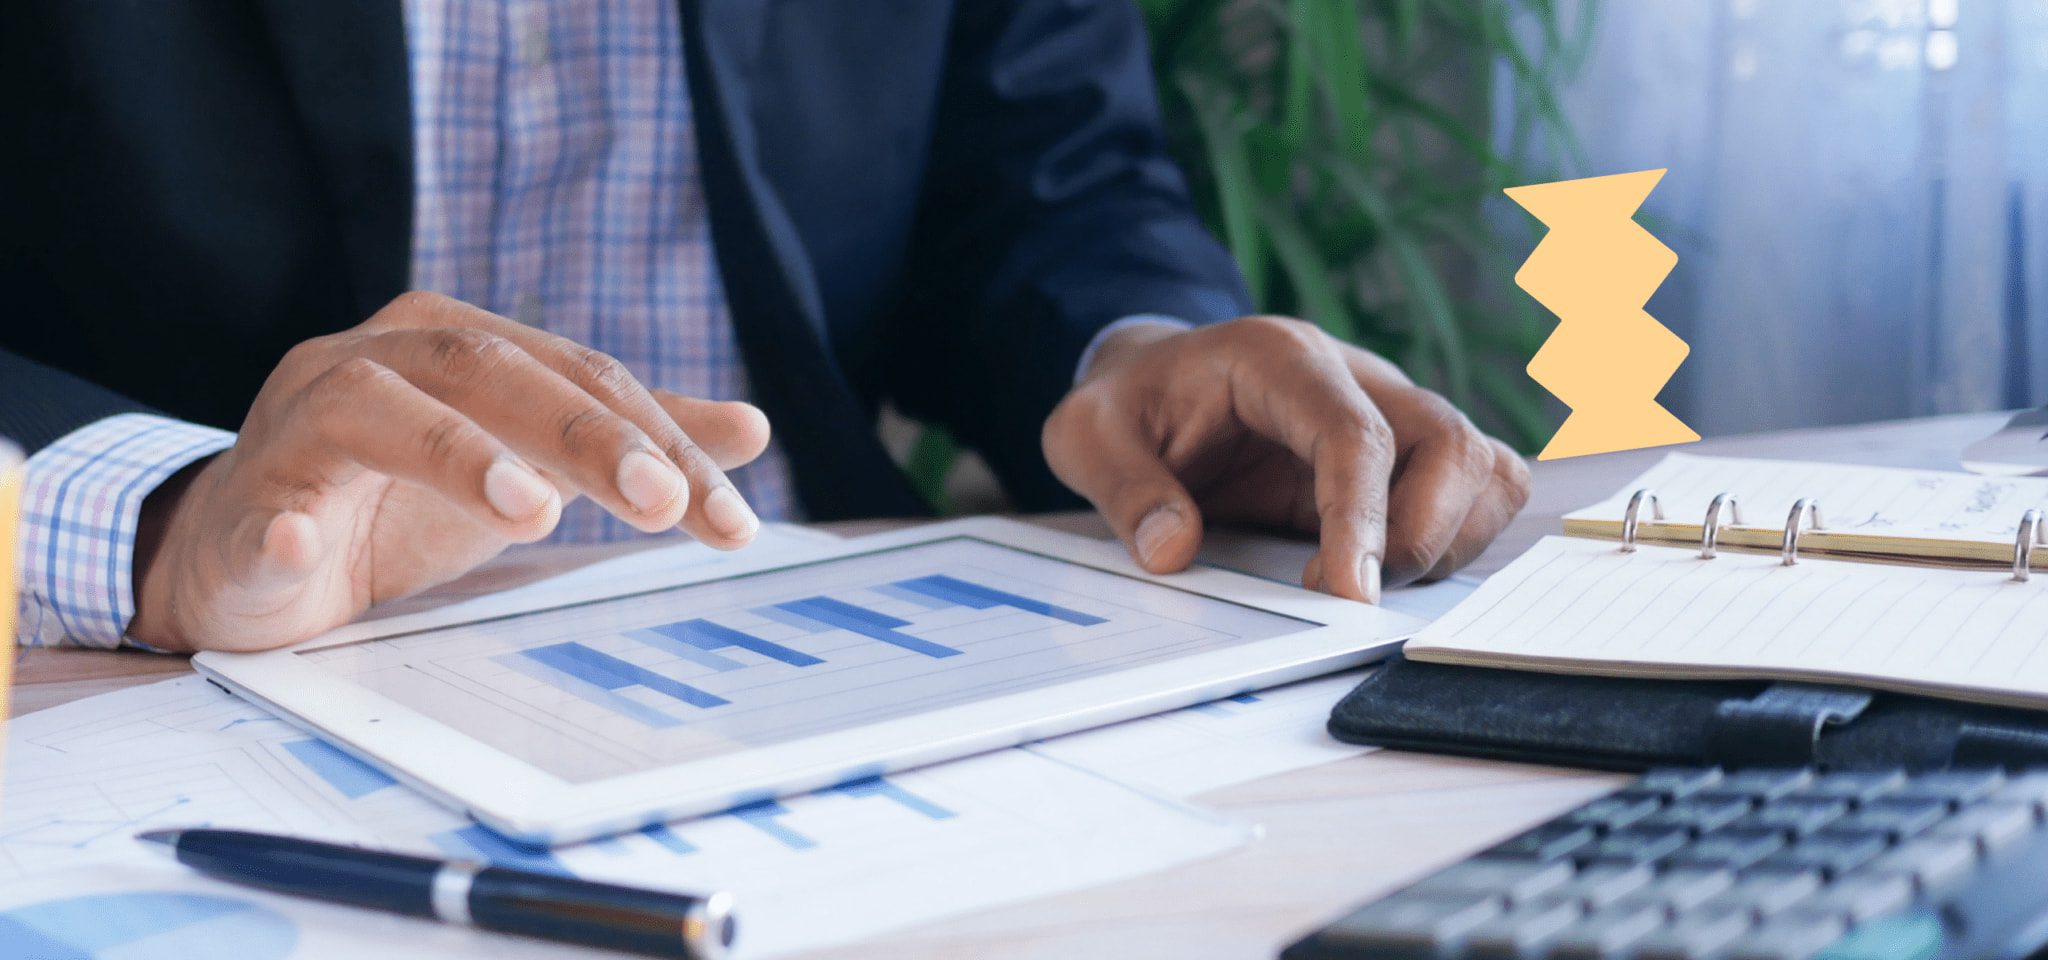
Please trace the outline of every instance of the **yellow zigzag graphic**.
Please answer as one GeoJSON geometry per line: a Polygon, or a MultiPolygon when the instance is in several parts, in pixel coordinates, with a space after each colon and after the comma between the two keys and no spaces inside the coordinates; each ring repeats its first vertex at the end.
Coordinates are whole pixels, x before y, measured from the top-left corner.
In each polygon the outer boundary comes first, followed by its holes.
{"type": "Polygon", "coordinates": [[[1676,254],[1630,218],[1666,172],[1660,169],[1506,189],[1508,196],[1551,229],[1515,276],[1515,283],[1560,319],[1560,325],[1527,365],[1529,376],[1568,405],[1572,412],[1537,458],[1546,460],[1696,441],[1699,435],[1655,401],[1657,395],[1689,353],[1689,346],[1642,308],[1677,263],[1676,254]]]}

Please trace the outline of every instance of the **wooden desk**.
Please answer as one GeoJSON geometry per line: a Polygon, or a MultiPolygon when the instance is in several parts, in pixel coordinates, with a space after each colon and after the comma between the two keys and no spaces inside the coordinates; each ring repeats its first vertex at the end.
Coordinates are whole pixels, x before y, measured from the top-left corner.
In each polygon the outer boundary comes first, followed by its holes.
{"type": "MultiPolygon", "coordinates": [[[[1264,828],[1263,838],[1229,855],[1116,885],[998,908],[899,933],[884,940],[816,954],[822,958],[986,958],[1269,957],[1294,937],[1348,907],[1611,789],[1621,778],[1560,769],[1379,752],[1221,790],[1198,797],[1200,804],[1264,828]]],[[[2003,423],[2003,414],[1977,414],[1716,439],[1685,448],[1692,452],[1954,469],[1960,448],[2003,423]]],[[[1472,569],[1482,574],[1496,570],[1542,535],[1559,530],[1559,515],[1612,491],[1660,457],[1663,451],[1642,451],[1534,465],[1534,496],[1523,514],[1472,569]]],[[[174,676],[188,669],[183,658],[93,651],[35,650],[18,661],[16,711],[26,712],[128,685],[174,676]]],[[[1309,555],[1306,545],[1265,558],[1272,576],[1294,576],[1309,555]]],[[[1041,523],[1101,536],[1105,530],[1095,518],[1079,514],[1042,518],[1041,523]]],[[[842,533],[859,533],[895,524],[876,521],[836,525],[842,533]]],[[[1000,869],[1000,864],[960,864],[961,870],[1000,869]]]]}

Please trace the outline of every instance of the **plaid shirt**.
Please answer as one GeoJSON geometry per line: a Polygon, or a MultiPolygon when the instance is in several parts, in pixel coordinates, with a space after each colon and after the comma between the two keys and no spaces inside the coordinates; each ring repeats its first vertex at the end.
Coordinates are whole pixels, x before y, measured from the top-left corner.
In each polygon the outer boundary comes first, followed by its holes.
{"type": "MultiPolygon", "coordinates": [[[[413,282],[610,353],[649,385],[700,398],[743,399],[748,393],[705,213],[677,9],[672,0],[505,0],[404,0],[414,132],[413,282]]],[[[19,642],[117,646],[133,613],[132,550],[142,498],[180,468],[233,444],[229,433],[141,413],[104,419],[67,435],[28,460],[24,487],[19,642]]],[[[763,520],[791,519],[797,512],[786,459],[773,443],[763,457],[731,477],[763,520]]],[[[632,529],[584,499],[566,509],[556,539],[587,542],[625,537],[632,529]]],[[[1171,319],[1128,317],[1098,334],[1097,342],[1125,324],[1171,319]]]]}

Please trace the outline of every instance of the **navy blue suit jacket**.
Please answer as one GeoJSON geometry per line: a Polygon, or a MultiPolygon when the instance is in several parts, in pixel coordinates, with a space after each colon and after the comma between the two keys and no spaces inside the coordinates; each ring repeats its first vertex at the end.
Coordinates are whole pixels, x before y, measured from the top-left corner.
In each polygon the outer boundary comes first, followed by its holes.
{"type": "MultiPolygon", "coordinates": [[[[1142,21],[1132,0],[680,0],[711,226],[751,384],[788,447],[805,507],[820,519],[921,509],[874,436],[873,413],[883,401],[944,427],[988,458],[1020,506],[1051,507],[1067,497],[1044,465],[1037,436],[1092,334],[1122,315],[1163,312],[1201,323],[1243,313],[1248,305],[1233,264],[1192,214],[1182,177],[1163,152],[1142,21]]],[[[317,0],[26,0],[0,8],[0,249],[0,427],[32,449],[101,415],[141,408],[233,429],[266,375],[292,343],[357,324],[407,287],[412,195],[406,56],[400,3],[317,0]]]]}

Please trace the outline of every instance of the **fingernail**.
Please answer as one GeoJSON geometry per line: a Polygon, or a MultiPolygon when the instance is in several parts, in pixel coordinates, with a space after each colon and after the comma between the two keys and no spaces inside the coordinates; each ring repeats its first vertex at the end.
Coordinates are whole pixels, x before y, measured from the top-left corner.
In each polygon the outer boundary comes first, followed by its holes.
{"type": "Polygon", "coordinates": [[[1184,526],[1179,512],[1171,507],[1162,505],[1149,512],[1136,529],[1135,538],[1141,562],[1149,566],[1157,552],[1184,526]]]}
{"type": "Polygon", "coordinates": [[[727,537],[736,539],[751,536],[758,528],[760,521],[741,496],[731,486],[721,486],[706,497],[703,507],[706,520],[712,528],[727,537]]]}
{"type": "Polygon", "coordinates": [[[1381,560],[1377,555],[1365,554],[1361,560],[1359,571],[1359,581],[1363,590],[1366,602],[1375,605],[1380,604],[1382,591],[1381,580],[1381,560]]]}
{"type": "Polygon", "coordinates": [[[645,514],[659,513],[676,501],[684,492],[684,480],[676,469],[644,450],[634,450],[626,455],[620,463],[617,479],[619,492],[638,511],[645,514]]]}
{"type": "Polygon", "coordinates": [[[485,490],[487,501],[500,516],[513,522],[524,522],[534,519],[545,512],[556,492],[550,484],[527,467],[510,459],[500,457],[488,468],[485,477],[485,490]]]}

